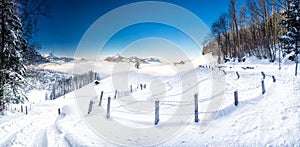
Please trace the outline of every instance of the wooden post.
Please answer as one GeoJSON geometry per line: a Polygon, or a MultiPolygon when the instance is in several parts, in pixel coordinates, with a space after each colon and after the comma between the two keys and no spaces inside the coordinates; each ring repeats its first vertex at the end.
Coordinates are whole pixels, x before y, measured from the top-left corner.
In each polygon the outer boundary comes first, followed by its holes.
{"type": "Polygon", "coordinates": [[[276,81],[276,79],[274,75],[272,77],[274,84],[276,81]]]}
{"type": "Polygon", "coordinates": [[[224,71],[226,70],[222,70],[225,75],[228,74],[224,71]]]}
{"type": "Polygon", "coordinates": [[[110,107],[111,97],[108,97],[107,110],[106,118],[108,118],[106,119],[110,118],[110,107]]]}
{"type": "Polygon", "coordinates": [[[132,93],[133,92],[132,89],[132,85],[130,85],[130,92],[132,93]]]}
{"type": "Polygon", "coordinates": [[[266,76],[264,72],[261,72],[263,78],[264,80],[266,76]]]}
{"type": "Polygon", "coordinates": [[[25,114],[27,115],[28,114],[27,107],[26,105],[25,107],[25,114]]]}
{"type": "Polygon", "coordinates": [[[60,108],[58,108],[58,115],[62,114],[61,113],[60,108]]]}
{"type": "Polygon", "coordinates": [[[237,78],[239,79],[240,77],[239,73],[236,71],[237,78]]]}
{"type": "Polygon", "coordinates": [[[265,94],[266,91],[265,88],[264,80],[261,81],[262,85],[262,94],[265,94]]]}
{"type": "Polygon", "coordinates": [[[103,95],[103,91],[101,91],[100,97],[99,106],[101,106],[102,102],[103,95]]]}
{"type": "Polygon", "coordinates": [[[237,106],[238,106],[238,91],[234,91],[234,105],[237,106]]]}
{"type": "Polygon", "coordinates": [[[90,114],[92,110],[93,103],[94,102],[90,100],[88,111],[88,114],[90,114]]]}
{"type": "Polygon", "coordinates": [[[159,121],[159,102],[157,99],[155,102],[155,119],[154,124],[157,125],[159,121]]]}
{"type": "Polygon", "coordinates": [[[115,90],[114,100],[115,98],[116,100],[117,94],[117,90],[115,90]]]}
{"type": "Polygon", "coordinates": [[[199,121],[198,114],[198,94],[195,94],[194,97],[195,111],[195,122],[198,122],[199,121]]]}
{"type": "Polygon", "coordinates": [[[23,105],[21,105],[21,113],[23,113],[23,105]]]}

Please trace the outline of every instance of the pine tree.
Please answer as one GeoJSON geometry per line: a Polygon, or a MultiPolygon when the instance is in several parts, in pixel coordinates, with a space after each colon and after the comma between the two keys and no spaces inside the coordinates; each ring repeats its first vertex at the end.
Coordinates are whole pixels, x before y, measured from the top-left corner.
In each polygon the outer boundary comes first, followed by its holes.
{"type": "Polygon", "coordinates": [[[288,31],[284,35],[280,37],[281,42],[286,46],[285,51],[289,53],[289,52],[293,51],[294,53],[294,58],[293,58],[296,63],[295,74],[295,76],[297,76],[298,58],[298,56],[300,48],[299,49],[300,43],[300,32],[299,34],[300,28],[300,5],[299,0],[287,0],[285,10],[281,13],[284,18],[280,23],[281,26],[287,28],[288,31]]]}
{"type": "Polygon", "coordinates": [[[26,70],[25,66],[22,63],[22,51],[26,49],[26,42],[22,35],[22,26],[21,21],[18,16],[16,11],[17,7],[13,0],[1,0],[0,3],[0,28],[0,72],[0,110],[3,110],[5,108],[5,104],[10,103],[22,103],[27,99],[21,87],[24,82],[24,78],[26,70]]]}

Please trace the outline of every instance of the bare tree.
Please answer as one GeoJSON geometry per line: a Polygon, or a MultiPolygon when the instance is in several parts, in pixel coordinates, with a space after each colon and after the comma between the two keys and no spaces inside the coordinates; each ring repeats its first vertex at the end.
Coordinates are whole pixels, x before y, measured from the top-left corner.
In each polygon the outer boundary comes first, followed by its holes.
{"type": "Polygon", "coordinates": [[[229,13],[231,17],[230,18],[230,27],[232,32],[233,46],[232,46],[234,50],[233,51],[233,57],[237,57],[238,55],[239,45],[240,45],[239,41],[238,37],[239,39],[239,31],[238,24],[237,9],[237,5],[236,0],[230,0],[229,13]]]}
{"type": "Polygon", "coordinates": [[[38,25],[42,18],[49,17],[50,5],[48,1],[46,0],[16,0],[19,5],[18,4],[20,18],[23,26],[24,36],[24,37],[28,42],[30,45],[35,46],[36,46],[36,41],[35,43],[34,39],[36,35],[39,30],[39,26],[38,25]]]}

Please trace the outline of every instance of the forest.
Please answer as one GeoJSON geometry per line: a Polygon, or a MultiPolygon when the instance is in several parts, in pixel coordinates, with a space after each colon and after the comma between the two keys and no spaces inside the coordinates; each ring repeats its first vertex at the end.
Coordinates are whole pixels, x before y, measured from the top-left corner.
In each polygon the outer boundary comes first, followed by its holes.
{"type": "Polygon", "coordinates": [[[232,58],[243,62],[243,58],[249,56],[255,56],[261,59],[267,59],[271,62],[275,61],[276,57],[284,57],[288,55],[290,60],[296,61],[299,49],[297,43],[299,39],[299,8],[299,0],[247,0],[245,4],[238,4],[236,0],[230,0],[228,12],[221,14],[217,20],[215,20],[211,27],[211,34],[209,34],[204,42],[204,46],[202,54],[205,54],[211,52],[218,57],[218,62],[230,60],[228,59],[232,58]]]}

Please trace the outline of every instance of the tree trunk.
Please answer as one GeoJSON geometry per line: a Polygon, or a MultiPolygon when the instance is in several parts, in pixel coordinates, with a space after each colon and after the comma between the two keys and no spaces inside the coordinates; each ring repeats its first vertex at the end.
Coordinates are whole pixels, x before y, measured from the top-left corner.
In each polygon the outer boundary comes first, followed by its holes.
{"type": "Polygon", "coordinates": [[[298,54],[296,54],[295,60],[296,64],[295,71],[295,76],[297,76],[297,74],[298,68],[297,70],[298,66],[298,54]]]}
{"type": "Polygon", "coordinates": [[[1,78],[0,83],[1,84],[0,87],[2,90],[2,98],[0,98],[0,111],[2,111],[2,107],[4,110],[5,103],[4,96],[5,98],[4,85],[4,73],[3,68],[4,70],[3,64],[4,60],[3,62],[3,53],[5,45],[5,34],[4,29],[5,25],[4,21],[5,23],[4,12],[4,4],[2,0],[1,2],[1,7],[2,5],[1,10],[1,46],[0,53],[1,51],[0,58],[0,70],[2,70],[1,73],[3,75],[0,75],[1,78]]]}
{"type": "Polygon", "coordinates": [[[295,69],[295,76],[297,76],[298,60],[298,38],[296,41],[295,57],[296,66],[295,69]]]}

